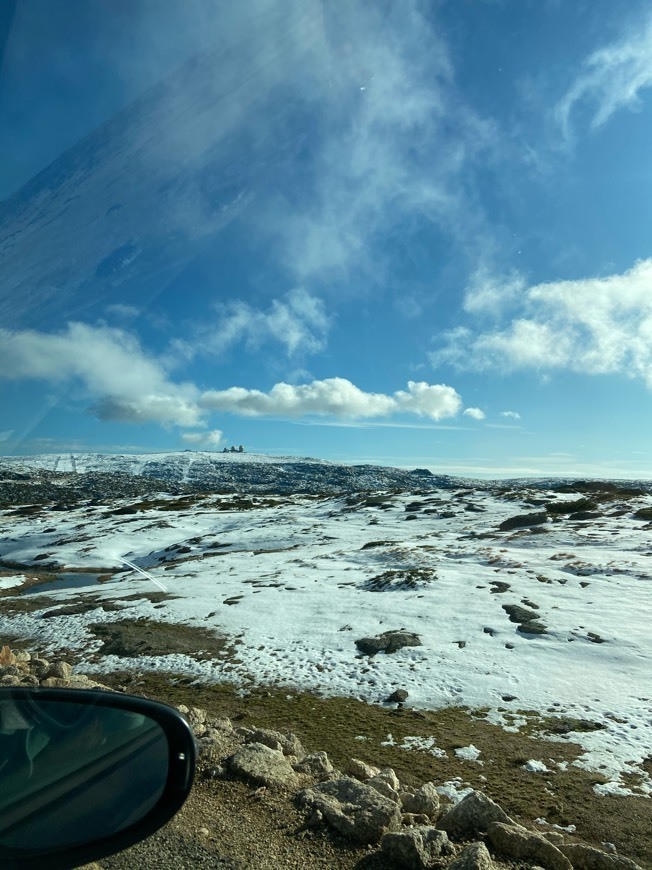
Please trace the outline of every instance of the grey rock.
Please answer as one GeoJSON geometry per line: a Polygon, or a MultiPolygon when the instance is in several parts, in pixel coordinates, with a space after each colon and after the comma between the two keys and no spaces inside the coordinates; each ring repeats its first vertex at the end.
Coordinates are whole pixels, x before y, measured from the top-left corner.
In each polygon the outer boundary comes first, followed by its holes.
{"type": "Polygon", "coordinates": [[[452,839],[462,840],[475,838],[478,834],[486,832],[493,822],[502,822],[506,824],[515,824],[501,807],[480,791],[473,791],[454,806],[438,821],[438,828],[445,830],[452,839]]]}
{"type": "Polygon", "coordinates": [[[293,765],[293,769],[298,772],[311,774],[317,777],[322,778],[329,776],[334,772],[334,768],[325,751],[319,751],[308,755],[293,765]]]}
{"type": "Polygon", "coordinates": [[[399,793],[390,785],[386,779],[378,775],[367,780],[366,784],[376,790],[380,794],[388,798],[396,803],[399,803],[399,793]]]}
{"type": "Polygon", "coordinates": [[[449,865],[448,870],[492,870],[493,864],[489,853],[483,842],[477,842],[471,844],[462,851],[458,858],[449,865]]]}
{"type": "Polygon", "coordinates": [[[399,830],[401,823],[401,816],[398,804],[380,794],[373,788],[350,777],[344,777],[339,779],[318,784],[301,792],[300,799],[302,803],[320,811],[328,823],[345,836],[361,844],[377,843],[385,832],[399,830]]]}
{"type": "Polygon", "coordinates": [[[630,859],[605,852],[596,848],[580,844],[562,844],[557,847],[570,861],[576,870],[641,870],[640,866],[630,859]]]}
{"type": "Polygon", "coordinates": [[[381,849],[393,867],[409,870],[422,870],[431,866],[440,856],[451,854],[452,848],[446,833],[431,826],[421,826],[398,832],[389,832],[383,835],[381,842],[381,849]]]}
{"type": "Polygon", "coordinates": [[[346,769],[350,775],[360,780],[367,780],[381,772],[380,769],[361,760],[356,758],[351,758],[346,769]]]}
{"type": "Polygon", "coordinates": [[[286,756],[302,757],[306,754],[299,740],[294,734],[290,733],[283,734],[280,732],[270,729],[256,729],[245,736],[246,742],[257,742],[282,752],[286,756]]]}
{"type": "Polygon", "coordinates": [[[570,860],[553,844],[538,833],[534,833],[517,824],[506,824],[502,822],[495,822],[489,826],[488,839],[492,849],[502,856],[519,861],[525,861],[538,865],[546,870],[573,870],[570,860]]]}
{"type": "Polygon", "coordinates": [[[21,680],[19,676],[11,674],[6,674],[0,678],[0,685],[5,686],[17,686],[21,684],[21,680]]]}
{"type": "Polygon", "coordinates": [[[230,759],[230,767],[234,773],[252,781],[266,786],[293,787],[298,784],[298,779],[288,760],[280,752],[260,743],[250,743],[240,748],[230,759]]]}
{"type": "Polygon", "coordinates": [[[30,663],[30,669],[33,674],[39,678],[45,677],[48,673],[51,666],[49,661],[39,658],[33,658],[30,663]]]}
{"type": "Polygon", "coordinates": [[[406,792],[401,795],[401,802],[405,811],[414,814],[423,814],[432,819],[437,818],[440,808],[440,802],[439,795],[434,784],[430,782],[424,784],[418,789],[414,793],[406,792]]]}
{"type": "Polygon", "coordinates": [[[386,698],[386,703],[404,703],[407,699],[409,694],[407,690],[402,689],[398,689],[386,698]]]}
{"type": "Polygon", "coordinates": [[[366,655],[374,655],[383,650],[387,654],[393,653],[404,647],[422,646],[421,642],[417,634],[402,629],[384,632],[376,637],[367,637],[356,640],[355,643],[359,650],[366,655]]]}
{"type": "Polygon", "coordinates": [[[512,517],[505,520],[498,526],[499,530],[505,531],[513,529],[539,525],[548,522],[548,514],[543,512],[524,514],[512,517]]]}
{"type": "Polygon", "coordinates": [[[0,666],[0,677],[9,676],[17,676],[19,673],[19,668],[14,664],[7,664],[9,665],[0,666]]]}

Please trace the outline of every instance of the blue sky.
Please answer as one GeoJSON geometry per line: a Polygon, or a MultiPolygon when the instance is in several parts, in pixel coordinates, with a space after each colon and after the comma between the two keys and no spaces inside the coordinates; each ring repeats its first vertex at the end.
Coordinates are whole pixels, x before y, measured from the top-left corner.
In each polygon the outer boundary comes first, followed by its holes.
{"type": "Polygon", "coordinates": [[[550,474],[651,478],[652,300],[652,160],[652,14],[644,1],[615,6],[606,0],[531,0],[323,4],[314,0],[249,0],[244,3],[78,0],[56,7],[46,0],[17,4],[0,66],[0,451],[6,453],[212,449],[242,443],[251,452],[310,455],[337,460],[427,467],[453,473],[488,476],[550,474]]]}

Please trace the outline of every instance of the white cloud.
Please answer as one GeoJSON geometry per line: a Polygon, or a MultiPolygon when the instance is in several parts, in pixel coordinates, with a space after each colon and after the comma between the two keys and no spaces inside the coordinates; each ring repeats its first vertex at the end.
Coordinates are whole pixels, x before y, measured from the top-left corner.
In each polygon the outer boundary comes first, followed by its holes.
{"type": "Polygon", "coordinates": [[[633,267],[622,274],[534,285],[524,290],[516,315],[491,331],[473,332],[465,326],[445,334],[443,347],[429,355],[433,365],[448,363],[458,367],[483,370],[493,368],[508,370],[534,368],[541,371],[567,370],[588,374],[617,374],[641,378],[652,390],[652,259],[638,261],[633,267]]]}
{"type": "Polygon", "coordinates": [[[428,219],[447,233],[461,232],[467,240],[473,213],[465,206],[464,181],[471,161],[494,145],[495,129],[463,105],[454,82],[454,72],[447,47],[431,14],[417,0],[407,0],[400,4],[346,3],[325,18],[326,28],[320,49],[309,65],[320,81],[310,100],[320,113],[319,138],[310,142],[308,175],[311,195],[296,196],[261,212],[261,226],[279,241],[284,261],[298,282],[323,282],[348,276],[351,269],[361,269],[376,277],[384,271],[383,251],[374,243],[404,221],[428,219]]]}
{"type": "Polygon", "coordinates": [[[289,357],[302,353],[314,353],[324,348],[331,320],[321,299],[300,288],[295,288],[279,299],[273,299],[266,311],[256,308],[247,302],[240,300],[216,306],[218,316],[216,322],[209,322],[197,330],[195,336],[191,341],[179,340],[173,343],[173,349],[186,358],[192,358],[199,354],[221,354],[242,342],[249,351],[255,351],[264,343],[272,341],[283,345],[289,357]]]}
{"type": "Polygon", "coordinates": [[[208,432],[186,432],[181,434],[181,439],[184,443],[193,445],[199,447],[206,447],[214,449],[223,445],[225,441],[222,430],[215,430],[208,432]]]}
{"type": "Polygon", "coordinates": [[[521,420],[521,415],[517,412],[509,410],[500,412],[500,416],[506,418],[517,420],[521,420]]]}
{"type": "Polygon", "coordinates": [[[198,391],[193,385],[172,383],[160,362],[146,354],[134,337],[122,330],[73,322],[59,333],[47,333],[28,330],[14,331],[0,330],[0,377],[9,380],[37,379],[51,384],[78,383],[87,396],[97,401],[92,410],[101,419],[134,422],[153,422],[191,426],[200,422],[201,414],[195,402],[198,391]]]}
{"type": "Polygon", "coordinates": [[[109,316],[113,316],[122,320],[132,320],[140,315],[141,311],[138,307],[120,303],[117,303],[106,306],[105,313],[109,316]]]}
{"type": "Polygon", "coordinates": [[[647,20],[639,24],[623,37],[591,53],[584,61],[582,71],[557,104],[556,117],[565,135],[569,136],[571,115],[578,106],[588,104],[592,106],[591,128],[595,129],[606,123],[616,111],[622,108],[635,109],[640,106],[640,92],[652,85],[652,16],[648,16],[647,20]]]}
{"type": "Polygon", "coordinates": [[[486,416],[484,412],[480,408],[474,407],[467,407],[463,412],[464,415],[476,420],[484,420],[486,416]]]}
{"type": "Polygon", "coordinates": [[[8,441],[11,437],[13,434],[14,430],[12,428],[11,430],[7,430],[0,432],[0,442],[8,441]]]}
{"type": "Polygon", "coordinates": [[[517,272],[513,272],[505,276],[497,276],[488,268],[484,266],[476,270],[472,275],[465,293],[464,304],[465,311],[474,314],[487,313],[491,314],[500,311],[505,305],[518,299],[526,289],[526,282],[523,276],[517,272]]]}
{"type": "Polygon", "coordinates": [[[210,391],[203,394],[199,402],[203,408],[251,416],[269,415],[295,417],[310,415],[322,415],[343,418],[371,418],[403,413],[409,413],[435,420],[456,415],[461,407],[461,399],[453,387],[408,381],[407,391],[398,391],[391,395],[364,392],[348,380],[341,378],[332,378],[296,386],[283,383],[276,384],[268,393],[236,387],[220,391],[210,391]]]}

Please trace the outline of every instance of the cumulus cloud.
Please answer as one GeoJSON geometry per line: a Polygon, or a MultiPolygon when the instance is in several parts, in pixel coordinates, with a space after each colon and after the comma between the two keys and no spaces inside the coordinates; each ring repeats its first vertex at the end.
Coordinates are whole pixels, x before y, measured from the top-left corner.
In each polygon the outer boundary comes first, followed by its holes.
{"type": "Polygon", "coordinates": [[[622,108],[636,109],[640,104],[640,92],[652,85],[652,16],[648,15],[647,20],[641,23],[619,39],[591,53],[584,61],[581,73],[571,84],[556,106],[556,117],[565,134],[569,136],[571,115],[578,106],[590,105],[592,109],[591,127],[595,129],[606,123],[616,111],[622,108]]]}
{"type": "Polygon", "coordinates": [[[198,447],[205,447],[214,449],[223,445],[225,441],[222,430],[215,430],[207,432],[186,432],[181,434],[181,439],[185,444],[189,444],[198,447]]]}
{"type": "Polygon", "coordinates": [[[59,333],[47,333],[30,330],[10,331],[0,329],[0,380],[38,380],[53,384],[71,383],[80,385],[86,395],[96,400],[91,410],[101,419],[134,422],[153,422],[191,426],[200,423],[201,413],[196,404],[198,390],[192,384],[172,382],[162,364],[144,351],[134,336],[119,329],[73,322],[59,333]]]}
{"type": "Polygon", "coordinates": [[[588,374],[618,374],[641,378],[652,390],[652,259],[638,261],[624,273],[601,277],[544,283],[528,287],[519,302],[518,310],[505,322],[508,311],[503,312],[503,319],[493,330],[483,332],[461,327],[446,334],[441,348],[429,355],[433,365],[448,363],[460,368],[511,370],[533,368],[541,371],[567,370],[588,374]]]}
{"type": "Polygon", "coordinates": [[[521,420],[521,415],[517,412],[509,410],[500,412],[500,416],[506,418],[517,420],[521,420]]]}
{"type": "Polygon", "coordinates": [[[467,407],[463,412],[464,415],[476,420],[484,420],[486,416],[484,412],[480,408],[474,407],[467,407]]]}
{"type": "Polygon", "coordinates": [[[461,407],[461,398],[452,387],[444,385],[433,385],[423,382],[408,382],[406,391],[398,391],[391,395],[365,392],[345,378],[331,378],[297,386],[279,382],[268,392],[235,387],[219,391],[208,391],[201,396],[200,404],[203,408],[255,417],[268,415],[294,417],[309,415],[328,416],[343,418],[372,418],[404,413],[427,417],[434,420],[455,416],[461,407]]]}

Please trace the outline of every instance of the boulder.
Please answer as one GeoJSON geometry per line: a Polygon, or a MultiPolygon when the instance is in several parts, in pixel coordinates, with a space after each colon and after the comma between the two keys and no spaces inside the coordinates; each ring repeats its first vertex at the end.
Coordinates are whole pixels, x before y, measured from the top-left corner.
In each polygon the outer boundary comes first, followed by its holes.
{"type": "Polygon", "coordinates": [[[404,703],[407,699],[409,694],[407,690],[401,689],[397,689],[390,695],[385,699],[385,703],[404,703]]]}
{"type": "Polygon", "coordinates": [[[576,870],[641,870],[638,864],[631,860],[614,854],[610,854],[596,848],[580,844],[561,844],[557,847],[570,861],[576,870]]]}
{"type": "Polygon", "coordinates": [[[534,526],[546,523],[548,520],[548,514],[545,512],[538,512],[536,513],[529,513],[511,517],[503,521],[498,527],[500,531],[507,531],[513,529],[534,526]]]}
{"type": "Polygon", "coordinates": [[[320,751],[309,754],[293,765],[293,769],[298,772],[310,774],[319,778],[324,778],[329,776],[334,772],[334,768],[325,751],[320,751]]]}
{"type": "Polygon", "coordinates": [[[382,853],[386,856],[392,867],[408,870],[420,870],[431,867],[434,862],[443,855],[449,855],[452,851],[452,847],[445,832],[437,829],[432,826],[421,826],[398,832],[389,832],[383,835],[381,842],[382,853]]]}
{"type": "Polygon", "coordinates": [[[449,865],[448,870],[492,870],[493,864],[489,853],[483,842],[477,842],[471,844],[463,850],[457,859],[449,865]]]}
{"type": "Polygon", "coordinates": [[[322,813],[326,821],[343,835],[361,844],[377,843],[385,832],[399,830],[401,823],[401,816],[398,804],[380,794],[373,788],[350,777],[345,777],[316,785],[301,792],[300,802],[322,813]]]}
{"type": "Polygon", "coordinates": [[[501,822],[508,825],[515,824],[507,815],[502,808],[483,793],[478,791],[472,791],[454,806],[438,821],[437,827],[445,831],[453,839],[462,840],[475,838],[478,834],[487,832],[491,824],[495,822],[501,822]]]}
{"type": "Polygon", "coordinates": [[[351,758],[347,767],[349,775],[354,777],[359,780],[367,780],[381,772],[380,769],[359,759],[351,758]]]}
{"type": "Polygon", "coordinates": [[[262,785],[273,787],[295,787],[298,783],[298,779],[291,765],[281,752],[260,743],[249,743],[238,750],[230,759],[230,767],[235,774],[262,785]]]}
{"type": "Polygon", "coordinates": [[[401,796],[401,802],[404,809],[408,813],[425,815],[432,819],[437,818],[440,808],[440,804],[439,795],[434,784],[430,782],[424,784],[414,792],[404,792],[401,796]]]}
{"type": "Polygon", "coordinates": [[[532,832],[517,824],[508,824],[498,821],[491,824],[488,831],[488,839],[492,849],[502,856],[512,860],[528,862],[539,866],[547,870],[573,870],[570,860],[555,845],[539,834],[532,832]]]}
{"type": "Polygon", "coordinates": [[[419,637],[417,634],[401,629],[384,632],[376,637],[367,637],[356,640],[355,643],[359,650],[365,655],[374,655],[383,650],[387,654],[393,653],[404,647],[418,646],[422,645],[419,637]]]}
{"type": "Polygon", "coordinates": [[[68,663],[64,661],[57,661],[57,662],[52,663],[45,677],[51,678],[55,678],[67,681],[69,681],[72,675],[72,666],[68,663]]]}
{"type": "Polygon", "coordinates": [[[290,733],[283,734],[280,732],[270,729],[264,729],[260,728],[249,732],[245,737],[246,742],[254,742],[262,744],[282,752],[286,756],[302,757],[306,754],[300,741],[294,734],[290,733]]]}

